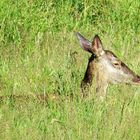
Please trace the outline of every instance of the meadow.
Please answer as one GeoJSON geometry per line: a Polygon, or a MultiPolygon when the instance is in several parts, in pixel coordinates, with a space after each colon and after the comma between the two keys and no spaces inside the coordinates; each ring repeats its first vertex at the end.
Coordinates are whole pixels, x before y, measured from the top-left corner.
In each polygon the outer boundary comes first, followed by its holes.
{"type": "MultiPolygon", "coordinates": [[[[75,0],[23,0],[0,0],[0,96],[5,97],[0,100],[0,140],[7,140],[90,140],[140,140],[140,87],[128,85],[110,85],[108,90],[107,99],[103,102],[99,102],[91,98],[81,98],[81,94],[80,83],[83,77],[90,54],[83,51],[79,46],[75,33],[78,31],[84,35],[87,39],[92,39],[95,34],[99,35],[106,49],[113,51],[116,55],[140,76],[140,0],[107,0],[83,0],[79,1],[75,0]],[[40,94],[48,97],[47,102],[41,102],[37,100],[23,98],[29,96],[33,97],[40,94]],[[14,100],[8,97],[12,95],[19,97],[14,100]]],[[[94,91],[89,91],[91,96],[96,95],[94,91]]]]}

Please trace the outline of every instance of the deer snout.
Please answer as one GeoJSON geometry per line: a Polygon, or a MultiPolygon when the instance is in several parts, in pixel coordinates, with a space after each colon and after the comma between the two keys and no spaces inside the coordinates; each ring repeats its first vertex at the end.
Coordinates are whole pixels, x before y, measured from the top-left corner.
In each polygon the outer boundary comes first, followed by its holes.
{"type": "Polygon", "coordinates": [[[138,75],[134,77],[132,81],[135,83],[133,84],[137,84],[140,85],[140,75],[139,77],[138,75]]]}

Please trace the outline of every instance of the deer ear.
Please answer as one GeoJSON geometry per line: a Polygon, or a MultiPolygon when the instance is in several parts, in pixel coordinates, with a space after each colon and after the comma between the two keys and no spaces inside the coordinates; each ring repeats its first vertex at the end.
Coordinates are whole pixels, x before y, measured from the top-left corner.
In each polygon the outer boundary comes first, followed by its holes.
{"type": "Polygon", "coordinates": [[[94,51],[95,49],[95,51],[99,49],[99,48],[103,48],[102,45],[102,43],[99,36],[97,35],[95,35],[92,42],[92,47],[94,51]]]}
{"type": "Polygon", "coordinates": [[[76,34],[78,39],[80,43],[80,45],[82,49],[91,53],[92,53],[91,49],[91,45],[92,43],[88,40],[84,38],[81,34],[77,32],[76,34]]]}
{"type": "Polygon", "coordinates": [[[92,46],[92,51],[96,54],[101,55],[104,51],[101,40],[100,39],[98,35],[95,35],[94,39],[93,37],[92,46]]]}

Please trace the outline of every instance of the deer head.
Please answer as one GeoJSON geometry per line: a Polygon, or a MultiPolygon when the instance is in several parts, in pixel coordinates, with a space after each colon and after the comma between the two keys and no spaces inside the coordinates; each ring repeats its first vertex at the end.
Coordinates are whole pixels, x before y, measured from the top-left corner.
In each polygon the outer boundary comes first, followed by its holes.
{"type": "Polygon", "coordinates": [[[126,84],[139,84],[140,86],[140,76],[137,75],[124,63],[112,52],[108,50],[105,50],[100,39],[98,35],[95,35],[95,36],[91,42],[86,39],[79,33],[77,33],[77,37],[80,43],[81,48],[86,51],[92,54],[89,60],[85,75],[83,81],[82,79],[81,87],[84,88],[89,84],[90,85],[92,85],[92,81],[93,75],[95,76],[96,80],[96,92],[100,95],[105,96],[106,94],[106,90],[109,84],[125,83],[126,84]]]}

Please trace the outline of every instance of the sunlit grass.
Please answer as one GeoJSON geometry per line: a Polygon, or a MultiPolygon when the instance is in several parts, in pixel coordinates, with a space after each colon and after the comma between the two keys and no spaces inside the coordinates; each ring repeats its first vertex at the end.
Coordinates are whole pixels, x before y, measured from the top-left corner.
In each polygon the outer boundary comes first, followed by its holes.
{"type": "MultiPolygon", "coordinates": [[[[140,48],[139,42],[140,34],[140,15],[139,10],[140,4],[138,0],[132,1],[105,1],[101,0],[97,1],[79,1],[71,0],[67,1],[41,0],[27,1],[1,0],[0,3],[0,96],[6,96],[14,95],[18,96],[23,95],[31,96],[44,94],[50,97],[46,103],[42,103],[35,100],[27,100],[23,98],[13,100],[6,98],[0,102],[0,139],[46,139],[57,140],[61,139],[76,140],[88,140],[93,139],[98,140],[116,140],[120,139],[129,140],[139,140],[140,124],[139,120],[140,116],[140,95],[140,88],[135,86],[117,85],[109,86],[107,98],[103,103],[98,102],[93,98],[81,99],[80,83],[83,77],[90,54],[87,53],[80,49],[79,44],[74,33],[76,31],[80,31],[87,39],[92,39],[95,34],[99,34],[102,40],[104,47],[112,51],[133,70],[137,73],[140,73],[140,56],[139,58],[140,48]]],[[[94,98],[94,88],[90,93],[94,98]]]]}

